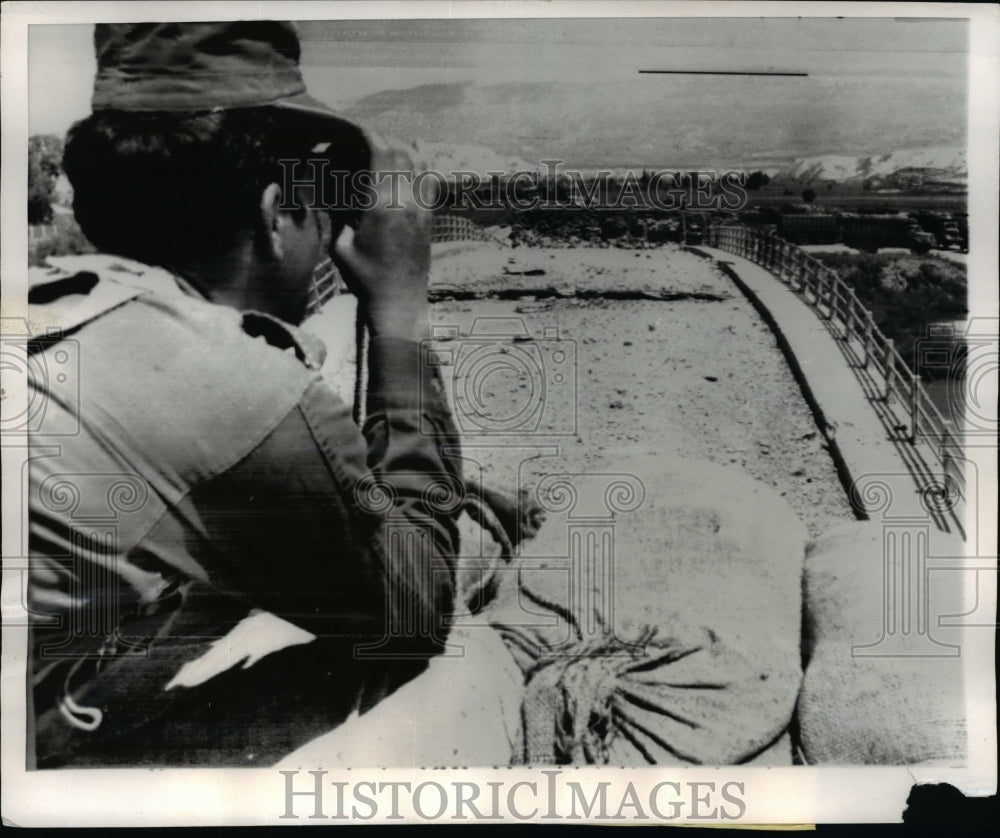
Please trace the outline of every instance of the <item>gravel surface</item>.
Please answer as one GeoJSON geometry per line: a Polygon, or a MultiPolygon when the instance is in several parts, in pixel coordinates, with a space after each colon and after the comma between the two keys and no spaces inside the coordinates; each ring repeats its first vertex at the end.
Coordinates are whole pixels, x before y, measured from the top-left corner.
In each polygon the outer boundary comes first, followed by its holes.
{"type": "Polygon", "coordinates": [[[674,247],[660,247],[644,249],[592,248],[569,249],[477,247],[468,247],[435,252],[431,281],[431,298],[440,299],[450,294],[472,293],[481,296],[511,293],[546,293],[564,296],[576,294],[625,293],[655,297],[682,295],[728,297],[737,292],[728,284],[721,284],[710,270],[691,270],[691,255],[674,247]]]}
{"type": "Polygon", "coordinates": [[[432,270],[433,322],[437,328],[434,357],[444,365],[445,380],[462,430],[468,474],[479,465],[488,484],[507,490],[530,488],[546,473],[614,471],[616,462],[642,460],[648,479],[663,472],[670,457],[700,458],[743,471],[775,488],[802,518],[813,537],[831,524],[854,519],[824,442],[769,329],[731,282],[707,261],[670,245],[645,250],[501,248],[483,244],[436,251],[432,270]],[[616,299],[601,298],[600,291],[615,293],[616,299]],[[572,296],[574,289],[587,295],[583,300],[572,296]]]}

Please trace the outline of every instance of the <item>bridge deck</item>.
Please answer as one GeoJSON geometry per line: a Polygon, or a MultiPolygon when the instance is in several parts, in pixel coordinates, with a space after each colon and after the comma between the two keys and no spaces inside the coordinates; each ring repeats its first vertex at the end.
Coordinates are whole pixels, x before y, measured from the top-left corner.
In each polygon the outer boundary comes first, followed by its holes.
{"type": "Polygon", "coordinates": [[[928,445],[910,444],[905,427],[899,425],[898,415],[907,409],[894,401],[885,402],[883,387],[862,367],[862,360],[803,299],[768,271],[749,260],[720,249],[702,247],[698,249],[729,268],[748,295],[763,312],[775,330],[798,374],[821,424],[827,426],[842,477],[855,502],[873,517],[930,518],[941,530],[962,532],[963,522],[926,487],[940,484],[939,468],[928,445]]]}
{"type": "MultiPolygon", "coordinates": [[[[709,460],[754,476],[781,492],[815,534],[834,523],[854,518],[821,433],[769,329],[729,278],[705,260],[671,245],[646,249],[590,248],[481,248],[436,258],[432,268],[433,320],[468,335],[477,317],[517,317],[538,340],[531,344],[511,340],[501,344],[497,373],[474,385],[471,365],[459,370],[455,389],[483,397],[481,428],[490,424],[490,416],[507,417],[517,405],[531,406],[531,383],[513,369],[522,349],[533,345],[550,359],[544,328],[553,326],[576,358],[575,388],[548,380],[538,428],[503,434],[476,433],[477,418],[467,421],[463,444],[482,464],[488,479],[502,487],[515,488],[520,454],[531,455],[527,446],[559,446],[557,456],[542,456],[522,469],[519,479],[529,484],[543,473],[613,471],[617,463],[644,458],[652,475],[661,459],[678,456],[709,460]],[[462,291],[449,301],[445,289],[462,291]],[[574,419],[576,432],[565,432],[574,419]],[[482,298],[468,299],[469,290],[482,298]]],[[[471,359],[474,342],[461,339],[441,343],[442,349],[457,350],[456,360],[471,359]]]]}

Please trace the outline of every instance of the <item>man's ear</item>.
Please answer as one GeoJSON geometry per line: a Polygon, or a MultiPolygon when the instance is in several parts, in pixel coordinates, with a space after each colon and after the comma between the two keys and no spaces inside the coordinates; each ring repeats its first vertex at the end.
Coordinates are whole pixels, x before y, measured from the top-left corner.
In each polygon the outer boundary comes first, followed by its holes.
{"type": "Polygon", "coordinates": [[[270,258],[281,260],[284,256],[282,240],[280,233],[280,226],[282,222],[282,213],[279,208],[282,202],[282,191],[279,185],[275,183],[270,183],[261,194],[260,209],[261,233],[261,240],[259,244],[270,258]]]}

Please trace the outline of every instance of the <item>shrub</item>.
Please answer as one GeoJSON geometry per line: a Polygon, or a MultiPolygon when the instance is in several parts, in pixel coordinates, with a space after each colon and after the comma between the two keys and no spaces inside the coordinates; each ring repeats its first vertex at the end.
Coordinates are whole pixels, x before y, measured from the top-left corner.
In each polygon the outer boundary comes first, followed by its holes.
{"type": "MultiPolygon", "coordinates": [[[[885,336],[893,340],[901,357],[924,378],[938,378],[949,374],[942,366],[921,366],[915,357],[916,342],[928,336],[931,324],[962,319],[968,312],[968,292],[966,267],[940,258],[846,253],[812,254],[838,273],[848,286],[854,289],[861,303],[872,313],[875,323],[885,336]]],[[[964,373],[959,365],[958,376],[964,373]]]]}
{"type": "Polygon", "coordinates": [[[36,135],[29,138],[28,149],[28,199],[27,208],[29,224],[48,224],[52,219],[51,205],[56,181],[60,171],[60,163],[62,155],[62,139],[53,135],[36,135]]]}
{"type": "Polygon", "coordinates": [[[50,256],[60,256],[94,252],[94,248],[83,234],[76,222],[71,219],[61,220],[57,218],[55,235],[36,244],[29,248],[28,264],[32,266],[43,265],[50,256]]]}

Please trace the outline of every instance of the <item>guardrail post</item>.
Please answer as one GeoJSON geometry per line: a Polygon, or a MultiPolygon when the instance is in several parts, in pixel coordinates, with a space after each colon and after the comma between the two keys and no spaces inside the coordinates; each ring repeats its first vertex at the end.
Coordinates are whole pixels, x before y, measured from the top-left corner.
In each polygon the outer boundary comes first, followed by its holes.
{"type": "Polygon", "coordinates": [[[895,370],[895,362],[894,343],[893,339],[886,339],[885,356],[884,368],[885,370],[885,385],[884,400],[888,402],[892,394],[893,378],[895,370]]]}
{"type": "Polygon", "coordinates": [[[870,313],[865,309],[864,326],[864,358],[862,366],[866,369],[869,365],[872,354],[872,341],[873,321],[870,313]]]}
{"type": "Polygon", "coordinates": [[[920,383],[920,378],[918,372],[913,372],[911,379],[911,387],[910,412],[911,416],[910,431],[910,440],[911,444],[916,444],[919,431],[920,397],[921,392],[920,383]]]}
{"type": "Polygon", "coordinates": [[[948,483],[949,473],[951,465],[951,458],[947,441],[943,436],[939,444],[939,459],[941,463],[946,487],[948,483]]]}
{"type": "Polygon", "coordinates": [[[855,293],[853,289],[849,289],[849,294],[847,302],[847,309],[845,315],[845,333],[844,338],[845,342],[849,342],[853,332],[853,321],[855,317],[856,306],[855,305],[857,301],[855,293]]]}

